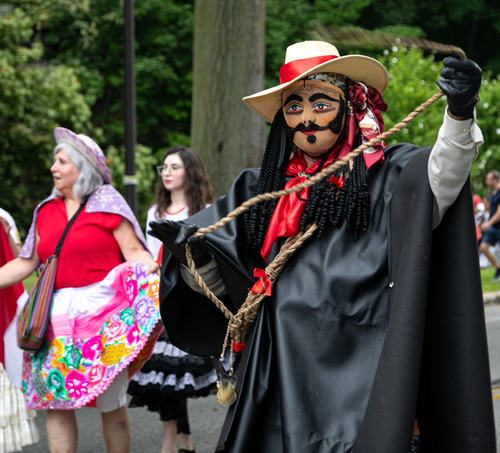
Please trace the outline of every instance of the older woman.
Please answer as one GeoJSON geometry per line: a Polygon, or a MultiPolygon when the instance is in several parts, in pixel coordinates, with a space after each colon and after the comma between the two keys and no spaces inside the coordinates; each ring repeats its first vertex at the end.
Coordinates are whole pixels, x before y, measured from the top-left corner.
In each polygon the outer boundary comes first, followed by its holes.
{"type": "Polygon", "coordinates": [[[94,403],[101,412],[104,436],[108,451],[125,452],[130,448],[130,428],[126,405],[126,392],[128,381],[149,356],[159,331],[157,266],[147,249],[137,221],[123,198],[110,186],[111,176],[102,151],[94,141],[85,135],[78,135],[64,128],[55,128],[56,145],[51,170],[54,181],[53,193],[36,208],[33,223],[19,257],[0,268],[0,288],[19,282],[28,276],[52,255],[65,227],[82,203],[86,203],[66,236],[59,258],[50,324],[43,346],[34,353],[24,353],[23,388],[28,409],[47,409],[47,430],[51,452],[74,452],[77,447],[77,429],[74,409],[94,403]]]}

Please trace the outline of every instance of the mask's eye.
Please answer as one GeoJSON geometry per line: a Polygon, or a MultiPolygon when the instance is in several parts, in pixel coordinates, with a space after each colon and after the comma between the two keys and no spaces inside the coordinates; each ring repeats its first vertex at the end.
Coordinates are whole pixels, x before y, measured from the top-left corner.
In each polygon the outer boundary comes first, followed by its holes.
{"type": "Polygon", "coordinates": [[[330,110],[332,107],[332,105],[324,102],[320,102],[313,105],[313,110],[316,111],[321,112],[330,110]]]}
{"type": "Polygon", "coordinates": [[[303,111],[303,107],[301,105],[297,104],[292,104],[285,109],[285,113],[286,113],[290,114],[299,113],[303,111]]]}

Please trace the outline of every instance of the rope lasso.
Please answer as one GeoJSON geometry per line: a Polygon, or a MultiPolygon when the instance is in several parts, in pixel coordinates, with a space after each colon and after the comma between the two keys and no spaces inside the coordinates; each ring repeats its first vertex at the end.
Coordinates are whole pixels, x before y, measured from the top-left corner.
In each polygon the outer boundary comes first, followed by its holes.
{"type": "MultiPolygon", "coordinates": [[[[252,325],[256,318],[261,303],[265,297],[268,287],[274,283],[288,260],[319,227],[315,223],[308,226],[305,232],[300,232],[296,235],[287,239],[274,259],[264,270],[267,280],[260,276],[262,287],[257,292],[253,292],[253,287],[248,293],[246,299],[235,315],[222,302],[207,286],[197,271],[188,242],[186,240],[186,260],[192,274],[204,293],[228,319],[228,325],[219,360],[212,358],[217,374],[217,397],[219,402],[224,405],[230,405],[236,400],[236,393],[230,377],[234,375],[234,355],[235,343],[240,345],[245,343],[252,325]],[[230,338],[230,345],[229,371],[227,375],[222,365],[230,338]]],[[[439,91],[392,128],[360,146],[345,156],[324,169],[316,175],[303,183],[291,188],[264,194],[260,194],[246,201],[223,218],[214,224],[196,231],[193,235],[200,237],[219,229],[247,210],[252,206],[262,201],[271,200],[302,190],[313,185],[329,175],[342,166],[350,164],[354,158],[371,146],[391,136],[408,124],[417,116],[443,96],[443,92],[439,91]]]]}
{"type": "MultiPolygon", "coordinates": [[[[300,191],[315,184],[339,168],[350,163],[354,158],[373,145],[390,137],[407,125],[421,113],[433,104],[445,94],[441,90],[418,107],[398,124],[371,140],[365,143],[330,165],[308,180],[291,188],[255,196],[243,203],[223,218],[214,224],[196,231],[193,235],[200,237],[217,230],[229,223],[252,206],[263,201],[276,199],[283,196],[300,191]]],[[[235,315],[226,307],[222,301],[215,296],[205,283],[197,271],[192,256],[189,245],[186,241],[186,259],[192,274],[204,293],[217,307],[229,321],[223,352],[227,345],[228,333],[236,341],[241,343],[245,339],[249,326],[253,320],[264,296],[260,294],[256,295],[250,291],[245,302],[235,315]]],[[[317,225],[313,224],[304,233],[300,233],[287,239],[275,259],[266,267],[265,272],[272,284],[276,280],[287,261],[313,233],[317,229],[317,225]]]]}

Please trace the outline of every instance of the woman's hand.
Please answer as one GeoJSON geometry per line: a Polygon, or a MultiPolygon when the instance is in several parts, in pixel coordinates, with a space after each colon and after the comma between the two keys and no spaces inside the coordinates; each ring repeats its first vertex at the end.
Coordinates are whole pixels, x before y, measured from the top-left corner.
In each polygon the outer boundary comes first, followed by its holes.
{"type": "Polygon", "coordinates": [[[11,227],[11,226],[8,222],[4,217],[0,217],[0,224],[4,230],[6,234],[9,234],[11,227]]]}
{"type": "Polygon", "coordinates": [[[118,227],[114,230],[113,234],[120,248],[121,253],[126,261],[137,261],[142,263],[148,267],[146,274],[148,275],[154,272],[159,273],[159,266],[153,259],[151,255],[144,247],[144,246],[137,237],[131,223],[123,217],[118,227]]]}
{"type": "Polygon", "coordinates": [[[160,269],[159,265],[155,262],[153,261],[150,263],[143,263],[148,266],[148,270],[146,271],[146,275],[151,275],[149,274],[155,273],[158,275],[160,275],[160,269]]]}

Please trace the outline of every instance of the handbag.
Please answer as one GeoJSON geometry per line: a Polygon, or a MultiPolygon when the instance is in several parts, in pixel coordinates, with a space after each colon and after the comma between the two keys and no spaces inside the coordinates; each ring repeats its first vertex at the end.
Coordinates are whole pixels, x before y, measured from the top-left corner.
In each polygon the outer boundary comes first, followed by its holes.
{"type": "Polygon", "coordinates": [[[39,274],[37,279],[30,293],[28,301],[22,309],[18,321],[17,330],[18,346],[25,351],[37,351],[43,343],[49,321],[52,305],[56,272],[58,259],[64,240],[70,228],[85,205],[84,201],[78,210],[69,221],[56,247],[54,254],[48,258],[43,269],[39,274]]]}

